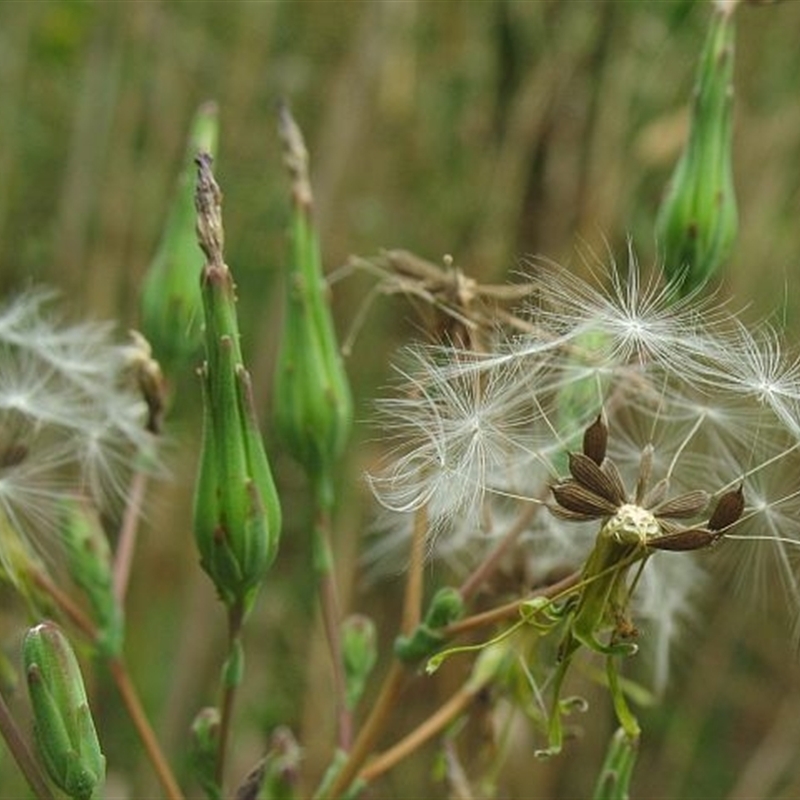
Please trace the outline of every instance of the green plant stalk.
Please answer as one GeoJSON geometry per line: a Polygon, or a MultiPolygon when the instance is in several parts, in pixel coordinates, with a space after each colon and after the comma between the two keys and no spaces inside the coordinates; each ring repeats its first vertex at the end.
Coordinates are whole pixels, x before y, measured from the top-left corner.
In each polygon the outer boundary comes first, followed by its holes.
{"type": "Polygon", "coordinates": [[[336,712],[338,723],[338,744],[341,749],[348,750],[352,742],[352,713],[347,704],[347,689],[341,642],[341,608],[336,584],[333,555],[330,539],[331,523],[329,513],[319,507],[312,533],[312,556],[317,578],[317,585],[324,630],[332,664],[336,712]]]}
{"type": "Polygon", "coordinates": [[[593,796],[593,800],[629,800],[629,786],[638,751],[638,738],[632,740],[621,727],[612,736],[593,796]]]}
{"type": "Polygon", "coordinates": [[[224,795],[224,775],[230,739],[236,693],[242,679],[243,660],[241,638],[242,626],[245,614],[244,604],[240,602],[230,607],[228,618],[228,655],[221,675],[221,690],[222,700],[220,710],[220,722],[218,746],[215,771],[217,784],[223,797],[224,795]]]}
{"type": "Polygon", "coordinates": [[[279,109],[279,131],[284,147],[284,159],[292,179],[292,208],[290,234],[290,254],[286,279],[286,309],[274,386],[273,406],[276,431],[290,453],[303,467],[310,481],[315,505],[315,520],[312,533],[312,559],[316,575],[324,628],[332,663],[339,729],[339,746],[348,750],[351,741],[352,715],[347,707],[346,682],[341,643],[341,615],[331,541],[331,515],[335,500],[335,467],[346,445],[352,422],[352,398],[340,354],[328,300],[329,292],[323,275],[320,242],[313,218],[313,198],[308,170],[308,155],[302,134],[286,105],[279,109]]]}

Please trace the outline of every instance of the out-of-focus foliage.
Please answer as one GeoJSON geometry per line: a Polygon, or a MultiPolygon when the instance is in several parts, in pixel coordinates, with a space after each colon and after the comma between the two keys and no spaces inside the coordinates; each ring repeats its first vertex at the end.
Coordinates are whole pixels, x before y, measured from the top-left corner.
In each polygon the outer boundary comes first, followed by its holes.
{"type": "MultiPolygon", "coordinates": [[[[5,293],[42,280],[57,285],[75,309],[135,326],[142,278],[159,242],[193,113],[208,98],[218,102],[222,135],[215,169],[226,192],[226,258],[236,265],[243,353],[251,368],[257,406],[267,418],[278,330],[277,274],[286,257],[286,185],[274,120],[276,101],[287,98],[307,137],[324,265],[329,272],[354,254],[402,246],[436,261],[446,252],[480,282],[501,282],[526,254],[543,254],[581,271],[576,247],[618,250],[630,234],[644,263],[654,251],[654,211],[686,134],[688,101],[709,11],[703,2],[528,0],[333,3],[103,2],[43,0],[0,3],[0,287],[5,293]]],[[[631,792],[638,797],[759,797],[766,768],[782,771],[784,797],[800,795],[800,773],[762,758],[770,736],[796,742],[797,667],[767,609],[747,620],[721,583],[720,597],[701,610],[699,630],[664,702],[640,717],[645,733],[631,792]]],[[[800,73],[796,45],[800,3],[738,9],[734,174],[740,213],[739,237],[722,291],[766,310],[779,298],[789,327],[800,328],[800,294],[784,288],[800,278],[800,73]]],[[[153,486],[127,612],[126,651],[169,754],[185,753],[198,698],[213,692],[224,619],[198,569],[190,531],[192,479],[197,459],[196,421],[176,413],[168,430],[174,441],[173,480],[153,486]]],[[[283,721],[298,733],[310,773],[323,767],[331,720],[319,717],[331,694],[321,633],[306,645],[315,614],[308,560],[307,485],[267,428],[267,442],[286,516],[283,548],[253,614],[247,672],[263,676],[241,699],[242,729],[232,773],[243,774],[262,752],[268,732],[283,721]]],[[[506,758],[503,789],[516,798],[589,796],[615,721],[597,709],[584,722],[585,736],[569,757],[534,763],[532,743],[523,743],[506,758]]],[[[389,354],[416,331],[407,305],[379,297],[347,365],[362,422],[370,414],[368,400],[386,380],[389,354]]],[[[109,796],[117,782],[136,797],[155,791],[111,688],[100,674],[86,677],[107,762],[109,796]]],[[[342,576],[357,575],[356,543],[372,515],[358,478],[373,456],[367,443],[347,482],[336,534],[342,576]]],[[[399,581],[370,586],[356,580],[347,605],[371,609],[380,630],[392,630],[398,614],[399,581]]],[[[382,784],[382,796],[424,796],[436,791],[423,756],[382,784]]],[[[362,277],[335,285],[334,314],[342,339],[366,292],[362,277]]],[[[0,641],[14,654],[24,610],[9,600],[0,617],[0,641]]],[[[0,754],[0,798],[19,797],[18,776],[3,750],[0,754]]],[[[199,385],[181,386],[182,403],[198,407],[199,385]]],[[[427,691],[445,697],[449,689],[436,678],[427,691]]]]}

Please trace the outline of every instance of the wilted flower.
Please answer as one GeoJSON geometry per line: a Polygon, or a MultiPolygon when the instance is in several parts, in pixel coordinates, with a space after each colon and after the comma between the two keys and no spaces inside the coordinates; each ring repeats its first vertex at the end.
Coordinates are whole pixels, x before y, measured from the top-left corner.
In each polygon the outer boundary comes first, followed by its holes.
{"type": "Polygon", "coordinates": [[[99,509],[110,511],[125,495],[128,477],[139,455],[152,447],[152,436],[145,429],[147,407],[129,375],[129,348],[113,342],[110,325],[94,323],[62,324],[48,305],[53,295],[41,291],[20,296],[0,313],[0,564],[11,579],[16,580],[18,539],[24,552],[47,550],[48,538],[58,529],[64,498],[80,494],[89,498],[99,509]]]}
{"type": "MultiPolygon", "coordinates": [[[[740,538],[759,545],[758,569],[776,568],[794,607],[799,606],[800,586],[792,563],[800,540],[800,367],[796,358],[787,354],[778,333],[766,327],[748,329],[735,314],[712,298],[681,297],[657,276],[645,280],[631,252],[627,274],[615,267],[587,281],[552,264],[539,264],[532,281],[536,301],[524,316],[529,334],[498,337],[487,353],[471,354],[455,348],[413,349],[402,396],[380,403],[384,426],[401,440],[388,455],[386,468],[369,480],[384,507],[405,514],[425,508],[431,520],[431,548],[436,555],[450,550],[451,532],[462,545],[497,534],[527,511],[525,542],[534,580],[542,580],[555,565],[576,569],[592,551],[599,529],[627,503],[643,507],[649,513],[660,549],[689,550],[740,538]],[[581,453],[583,436],[601,413],[608,430],[608,467],[581,453]],[[735,502],[737,511],[718,524],[715,510],[735,502]],[[574,520],[567,526],[544,508],[549,505],[574,520]]],[[[669,603],[647,593],[664,591],[657,571],[671,559],[693,558],[685,553],[648,553],[645,572],[637,584],[638,603],[652,619],[661,673],[677,615],[686,609],[685,597],[697,587],[697,569],[671,570],[669,603]]],[[[721,549],[745,550],[731,543],[721,549]]]]}

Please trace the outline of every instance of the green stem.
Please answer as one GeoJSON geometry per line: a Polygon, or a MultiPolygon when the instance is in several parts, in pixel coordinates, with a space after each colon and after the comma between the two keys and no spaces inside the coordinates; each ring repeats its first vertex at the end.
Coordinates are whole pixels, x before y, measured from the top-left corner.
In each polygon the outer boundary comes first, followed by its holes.
{"type": "Polygon", "coordinates": [[[641,731],[638,721],[628,705],[623,691],[620,684],[614,656],[609,656],[607,660],[607,676],[614,709],[621,726],[629,739],[635,742],[640,736],[641,731]]]}
{"type": "Polygon", "coordinates": [[[341,618],[340,604],[336,585],[333,553],[330,541],[330,533],[331,525],[330,514],[325,505],[319,504],[316,522],[314,526],[312,547],[314,567],[318,577],[318,591],[324,629],[332,664],[334,688],[338,725],[338,745],[343,750],[348,750],[352,742],[352,714],[346,705],[346,681],[344,669],[340,634],[341,618]]]}
{"type": "Polygon", "coordinates": [[[244,616],[244,608],[242,602],[237,602],[229,608],[228,621],[228,653],[222,675],[222,700],[220,710],[220,719],[219,736],[215,774],[217,784],[222,792],[224,785],[224,775],[231,730],[236,693],[241,679],[241,633],[244,616]]]}

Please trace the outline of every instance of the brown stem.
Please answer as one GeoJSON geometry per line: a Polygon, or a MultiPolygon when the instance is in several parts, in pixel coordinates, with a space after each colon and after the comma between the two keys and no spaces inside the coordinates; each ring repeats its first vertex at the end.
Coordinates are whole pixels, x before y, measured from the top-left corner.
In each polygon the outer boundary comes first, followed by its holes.
{"type": "Polygon", "coordinates": [[[540,507],[530,502],[524,506],[514,522],[495,547],[464,582],[460,588],[460,593],[465,600],[475,594],[486,580],[509,549],[528,526],[534,515],[540,507]]]}
{"type": "Polygon", "coordinates": [[[160,783],[166,795],[169,800],[183,800],[183,795],[171,770],[161,750],[157,740],[146,716],[123,662],[120,658],[113,658],[108,661],[109,669],[129,715],[143,744],[160,783]]]}
{"type": "Polygon", "coordinates": [[[441,707],[414,730],[388,750],[378,756],[365,767],[358,775],[359,780],[369,783],[377,777],[392,768],[412,753],[428,740],[441,731],[465,710],[475,698],[481,687],[471,684],[467,687],[463,687],[441,707]]]}
{"type": "Polygon", "coordinates": [[[141,508],[147,484],[147,475],[143,472],[136,472],[132,480],[119,535],[118,545],[114,562],[113,582],[114,594],[121,608],[123,607],[131,570],[136,543],[141,508]]]}
{"type": "Polygon", "coordinates": [[[382,732],[400,694],[405,678],[405,670],[398,661],[394,661],[385,679],[378,697],[373,706],[370,714],[360,731],[348,755],[348,759],[326,793],[326,797],[337,798],[347,789],[357,775],[360,768],[369,755],[376,741],[382,732]]]}
{"type": "MultiPolygon", "coordinates": [[[[379,756],[358,774],[358,779],[368,782],[390,769],[444,728],[467,707],[484,684],[473,681],[458,691],[445,705],[399,742],[379,756]]],[[[445,628],[448,638],[477,626],[517,616],[524,600],[513,602],[485,614],[475,615],[445,628]]],[[[386,686],[386,697],[383,692],[368,723],[372,723],[369,734],[374,737],[382,725],[399,691],[402,672],[396,663],[393,668],[398,670],[397,679],[392,672],[386,686]],[[388,687],[391,678],[393,685],[388,687]]],[[[577,571],[563,579],[535,593],[532,597],[555,597],[570,589],[580,581],[581,573],[577,571]]],[[[351,783],[356,773],[349,761],[332,788],[331,797],[335,797],[351,783]]],[[[366,740],[367,725],[365,725],[349,759],[354,762],[362,737],[366,740]]],[[[365,743],[371,747],[373,739],[365,743]]],[[[364,758],[369,751],[365,746],[364,758]]],[[[359,748],[358,755],[362,754],[359,748]]]]}
{"type": "Polygon", "coordinates": [[[93,622],[77,604],[73,601],[71,597],[56,585],[44,571],[34,570],[30,574],[33,581],[40,589],[47,593],[69,620],[88,638],[93,641],[97,638],[97,628],[93,622]]]}
{"type": "Polygon", "coordinates": [[[3,697],[0,694],[0,732],[12,756],[36,797],[40,800],[54,800],[54,797],[38,764],[28,747],[3,697]]]}
{"type": "Polygon", "coordinates": [[[318,588],[325,632],[332,664],[338,723],[338,742],[341,749],[345,750],[349,749],[352,739],[352,715],[346,704],[346,681],[343,666],[343,659],[339,632],[341,619],[339,610],[338,595],[336,590],[334,577],[330,571],[320,576],[318,588]]]}
{"type": "Polygon", "coordinates": [[[448,640],[469,631],[501,621],[518,617],[523,604],[536,597],[553,598],[571,589],[578,584],[581,578],[581,571],[576,571],[557,582],[535,592],[529,597],[511,602],[482,613],[476,614],[453,623],[442,630],[448,640]]]}
{"type": "Polygon", "coordinates": [[[428,530],[428,519],[427,506],[423,506],[414,513],[411,550],[404,597],[403,614],[401,632],[406,635],[411,635],[420,622],[423,590],[423,577],[425,550],[425,543],[428,530]]]}

